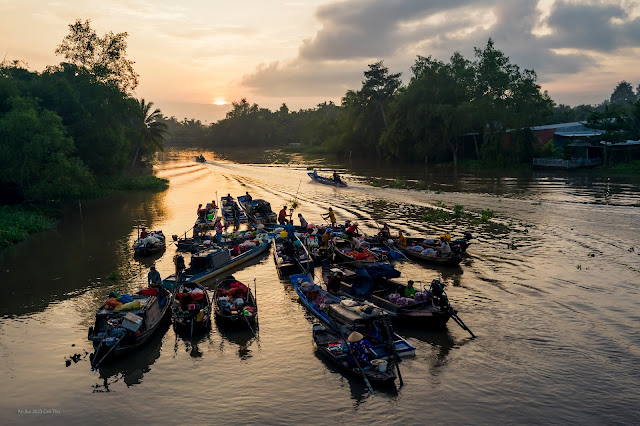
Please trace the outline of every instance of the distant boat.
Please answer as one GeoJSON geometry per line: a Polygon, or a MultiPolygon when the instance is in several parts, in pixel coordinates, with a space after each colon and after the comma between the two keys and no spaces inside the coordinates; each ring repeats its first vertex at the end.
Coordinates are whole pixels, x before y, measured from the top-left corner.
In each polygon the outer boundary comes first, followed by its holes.
{"type": "Polygon", "coordinates": [[[319,183],[330,185],[338,187],[347,187],[347,183],[341,180],[337,182],[330,178],[325,177],[317,175],[317,173],[313,172],[309,172],[308,175],[311,179],[319,183]]]}
{"type": "Polygon", "coordinates": [[[206,162],[206,160],[204,156],[200,155],[201,156],[195,156],[195,160],[196,162],[200,162],[202,163],[206,162]]]}

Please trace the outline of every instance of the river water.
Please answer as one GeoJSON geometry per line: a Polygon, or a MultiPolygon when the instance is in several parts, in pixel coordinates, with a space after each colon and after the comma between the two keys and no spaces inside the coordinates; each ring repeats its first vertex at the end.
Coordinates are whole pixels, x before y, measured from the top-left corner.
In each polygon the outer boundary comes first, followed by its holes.
{"type": "Polygon", "coordinates": [[[350,188],[338,189],[313,183],[306,176],[307,164],[240,164],[227,161],[193,162],[190,152],[167,155],[158,166],[158,175],[170,179],[170,189],[161,193],[125,193],[68,207],[59,226],[0,253],[0,423],[20,424],[41,421],[70,424],[133,422],[182,424],[197,423],[427,423],[640,424],[640,214],[640,182],[591,174],[524,173],[513,177],[353,167],[343,172],[350,188]],[[163,277],[172,272],[173,245],[161,257],[142,262],[132,259],[131,246],[136,237],[136,220],[170,235],[183,233],[193,224],[197,205],[229,193],[236,196],[247,192],[270,201],[274,210],[297,197],[300,211],[313,224],[331,205],[340,220],[356,219],[364,230],[375,232],[376,220],[413,235],[436,235],[445,230],[457,235],[468,229],[477,237],[460,269],[440,270],[405,262],[398,265],[404,277],[428,283],[435,277],[446,281],[449,298],[477,337],[473,339],[452,321],[445,332],[398,329],[418,350],[400,365],[405,386],[371,395],[359,381],[347,379],[314,354],[311,336],[312,318],[304,311],[290,285],[278,278],[270,253],[233,272],[242,281],[256,284],[260,313],[258,338],[247,332],[230,333],[214,325],[209,335],[197,340],[179,338],[168,324],[147,347],[123,360],[91,372],[86,335],[98,305],[111,290],[134,291],[145,278],[147,268],[154,260],[163,277]],[[450,208],[457,204],[468,214],[447,222],[424,222],[423,215],[436,204],[450,208]],[[372,176],[425,182],[430,190],[395,189],[370,186],[372,176]],[[478,221],[481,210],[493,210],[491,221],[478,221]],[[65,360],[77,353],[81,358],[67,366],[65,360]],[[118,280],[107,279],[115,271],[118,280]]]}

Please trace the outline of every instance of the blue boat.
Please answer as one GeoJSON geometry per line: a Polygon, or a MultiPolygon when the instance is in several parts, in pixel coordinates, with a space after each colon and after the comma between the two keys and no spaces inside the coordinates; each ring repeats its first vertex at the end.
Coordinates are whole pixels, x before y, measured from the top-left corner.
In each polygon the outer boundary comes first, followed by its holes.
{"type": "Polygon", "coordinates": [[[238,205],[234,198],[229,195],[221,197],[221,209],[222,215],[224,219],[225,225],[239,224],[243,224],[248,222],[248,218],[246,214],[238,205]]]}
{"type": "Polygon", "coordinates": [[[325,177],[317,175],[316,171],[307,173],[310,178],[315,181],[322,184],[330,185],[338,187],[347,187],[347,184],[343,181],[341,181],[341,180],[337,182],[330,178],[325,177]]]}
{"type": "Polygon", "coordinates": [[[245,213],[249,220],[255,223],[260,223],[264,224],[269,223],[276,223],[277,217],[276,213],[272,211],[269,203],[262,199],[252,199],[245,195],[237,197],[238,203],[245,213]]]}
{"type": "MultiPolygon", "coordinates": [[[[344,299],[328,292],[312,282],[308,274],[297,274],[289,277],[293,287],[301,302],[307,309],[311,313],[332,330],[340,332],[338,324],[352,325],[368,339],[375,340],[369,331],[381,328],[381,321],[389,321],[379,309],[367,309],[363,311],[352,309],[357,306],[359,308],[364,305],[373,306],[369,304],[355,301],[349,298],[344,299]],[[318,300],[322,300],[323,309],[308,297],[310,293],[318,300]],[[311,293],[304,290],[308,288],[313,288],[311,293]],[[344,304],[352,305],[350,308],[344,304]]],[[[415,355],[415,348],[403,338],[392,332],[395,349],[399,356],[410,356],[415,355]]],[[[371,347],[377,358],[386,358],[390,357],[389,346],[385,343],[378,343],[371,347]]],[[[383,330],[378,330],[383,333],[383,330]]]]}
{"type": "MultiPolygon", "coordinates": [[[[189,267],[180,273],[180,282],[191,282],[200,283],[216,276],[260,255],[268,250],[271,238],[265,236],[260,244],[246,251],[239,254],[234,254],[232,249],[225,248],[205,250],[192,255],[189,267]]],[[[163,281],[163,286],[168,290],[173,291],[176,285],[176,275],[172,274],[163,281]]]]}

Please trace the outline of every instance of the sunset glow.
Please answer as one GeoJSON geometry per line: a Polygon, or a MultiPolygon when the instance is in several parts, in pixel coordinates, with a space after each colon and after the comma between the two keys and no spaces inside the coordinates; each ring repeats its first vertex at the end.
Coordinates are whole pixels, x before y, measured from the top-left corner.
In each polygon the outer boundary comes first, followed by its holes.
{"type": "Polygon", "coordinates": [[[229,103],[224,97],[216,97],[212,103],[219,106],[226,105],[229,103]]]}

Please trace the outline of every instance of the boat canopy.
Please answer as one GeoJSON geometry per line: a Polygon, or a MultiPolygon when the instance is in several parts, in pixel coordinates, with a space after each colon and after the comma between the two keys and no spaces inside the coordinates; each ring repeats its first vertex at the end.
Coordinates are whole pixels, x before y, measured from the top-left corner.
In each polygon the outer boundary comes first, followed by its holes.
{"type": "Polygon", "coordinates": [[[355,272],[356,276],[352,284],[351,292],[355,295],[366,298],[372,294],[374,289],[374,280],[381,278],[387,279],[400,277],[400,272],[392,267],[390,264],[372,264],[356,268],[355,272]]]}

